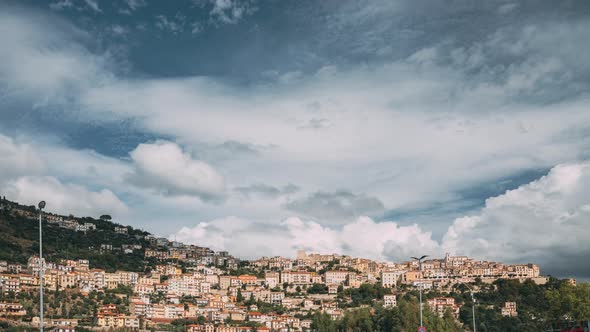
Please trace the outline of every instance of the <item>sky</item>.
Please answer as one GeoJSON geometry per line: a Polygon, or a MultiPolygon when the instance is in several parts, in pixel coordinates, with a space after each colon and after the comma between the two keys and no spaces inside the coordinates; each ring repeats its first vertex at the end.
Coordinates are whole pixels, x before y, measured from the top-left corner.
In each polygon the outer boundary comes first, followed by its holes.
{"type": "Polygon", "coordinates": [[[81,0],[23,1],[0,0],[0,194],[29,205],[46,199],[48,211],[85,216],[113,215],[114,220],[172,239],[229,251],[241,258],[280,255],[293,257],[297,249],[398,262],[423,253],[442,258],[446,252],[511,263],[537,263],[545,274],[590,279],[590,266],[583,263],[590,254],[590,51],[590,4],[586,1],[491,1],[269,0],[81,0]]]}

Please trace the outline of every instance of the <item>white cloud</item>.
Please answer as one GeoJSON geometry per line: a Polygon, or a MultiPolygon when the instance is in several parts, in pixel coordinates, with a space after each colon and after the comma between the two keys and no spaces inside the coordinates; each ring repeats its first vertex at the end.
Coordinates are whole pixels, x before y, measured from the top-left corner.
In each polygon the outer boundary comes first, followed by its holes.
{"type": "Polygon", "coordinates": [[[68,214],[90,215],[94,216],[102,211],[112,213],[121,216],[127,214],[127,206],[109,189],[103,189],[96,191],[90,191],[87,187],[102,188],[117,188],[125,191],[123,176],[130,171],[129,166],[120,161],[100,155],[93,151],[87,150],[72,150],[61,146],[49,144],[39,137],[37,141],[24,137],[14,139],[0,134],[0,195],[6,195],[9,199],[28,204],[35,204],[39,199],[48,201],[50,211],[68,214]]]}
{"type": "Polygon", "coordinates": [[[590,202],[590,163],[559,165],[552,169],[547,176],[488,200],[480,213],[455,219],[440,243],[434,240],[431,233],[423,230],[418,225],[402,226],[392,221],[376,222],[366,217],[362,217],[341,227],[327,227],[317,222],[291,217],[278,223],[258,222],[232,217],[199,223],[193,227],[185,227],[169,237],[187,242],[235,252],[238,256],[251,258],[263,255],[279,255],[292,256],[299,249],[324,253],[341,253],[380,260],[399,261],[407,260],[409,256],[424,253],[440,257],[446,252],[468,255],[477,259],[486,259],[510,263],[540,263],[543,272],[561,276],[573,275],[590,276],[590,270],[587,265],[582,263],[590,254],[589,238],[590,202]]]}
{"type": "Polygon", "coordinates": [[[129,33],[128,29],[120,25],[116,24],[112,26],[111,25],[110,31],[115,35],[120,35],[118,36],[124,35],[129,33]]]}
{"type": "Polygon", "coordinates": [[[42,15],[36,15],[34,20],[20,11],[8,8],[0,10],[0,40],[3,46],[0,50],[0,89],[3,98],[11,98],[24,100],[38,106],[63,102],[75,96],[90,85],[97,84],[112,76],[108,69],[108,56],[91,54],[82,43],[90,40],[89,35],[73,26],[58,19],[42,15]]]}
{"type": "Polygon", "coordinates": [[[496,81],[484,75],[480,82],[461,68],[476,69],[491,58],[490,49],[526,57],[525,49],[549,51],[542,46],[571,31],[578,36],[584,24],[561,28],[551,38],[538,36],[547,29],[514,35],[533,41],[511,50],[505,45],[518,45],[506,30],[489,38],[485,46],[456,50],[453,65],[441,65],[432,59],[442,53],[430,48],[409,59],[353,69],[328,67],[290,82],[270,86],[254,85],[244,90],[206,78],[137,79],[129,80],[114,77],[108,69],[108,57],[92,55],[63,32],[47,30],[48,23],[41,27],[14,15],[9,18],[4,37],[13,46],[0,49],[0,69],[1,81],[14,90],[28,90],[27,99],[40,103],[66,99],[73,102],[67,109],[85,110],[74,114],[93,120],[134,118],[149,131],[174,138],[189,148],[206,144],[214,146],[230,141],[274,147],[259,154],[256,161],[250,159],[216,166],[231,183],[293,183],[310,192],[319,190],[332,191],[342,188],[380,198],[388,209],[454,199],[454,190],[524,170],[550,167],[558,163],[577,159],[587,144],[586,140],[554,140],[558,136],[577,125],[590,122],[586,100],[581,98],[540,106],[514,100],[521,93],[556,91],[561,89],[540,89],[547,84],[562,83],[565,76],[558,74],[564,68],[560,61],[538,59],[493,70],[505,73],[503,81],[496,81]],[[37,44],[57,46],[38,50],[37,44]],[[26,44],[31,36],[39,43],[26,44]],[[315,130],[300,130],[312,125],[315,130]],[[10,39],[16,32],[20,38],[10,39]]]}
{"type": "Polygon", "coordinates": [[[73,2],[70,0],[61,0],[50,4],[49,7],[54,10],[62,10],[66,8],[70,8],[73,6],[73,2]]]}
{"type": "Polygon", "coordinates": [[[103,189],[99,191],[90,191],[79,185],[63,183],[54,177],[44,176],[24,176],[10,182],[4,189],[8,199],[17,201],[23,204],[36,205],[38,201],[45,200],[47,203],[47,210],[53,212],[64,214],[73,214],[79,216],[91,216],[96,217],[104,213],[120,216],[126,214],[128,210],[127,206],[111,191],[107,189],[103,189]]]}
{"type": "Polygon", "coordinates": [[[239,22],[244,16],[250,14],[256,10],[255,8],[249,0],[211,0],[213,7],[210,13],[211,17],[223,23],[230,24],[235,24],[239,22]]]}
{"type": "Polygon", "coordinates": [[[456,219],[444,237],[442,245],[447,250],[484,259],[491,259],[509,262],[520,262],[524,260],[537,263],[550,268],[556,273],[576,273],[590,275],[590,269],[578,259],[590,256],[590,247],[587,242],[590,237],[590,228],[588,223],[590,219],[590,163],[559,165],[552,169],[547,176],[499,196],[488,199],[480,214],[456,219]]]}
{"type": "Polygon", "coordinates": [[[91,9],[96,12],[102,12],[102,11],[99,7],[97,0],[84,0],[84,1],[90,9],[91,9]]]}
{"type": "Polygon", "coordinates": [[[146,6],[147,4],[145,0],[125,0],[126,3],[130,10],[133,11],[137,10],[139,8],[146,6]]]}
{"type": "Polygon", "coordinates": [[[169,237],[188,243],[209,246],[218,250],[222,249],[231,251],[242,257],[254,258],[263,255],[283,255],[289,257],[294,256],[296,250],[302,249],[310,251],[325,253],[340,253],[382,260],[393,260],[397,261],[406,260],[409,256],[418,253],[436,254],[438,244],[431,239],[431,234],[420,229],[417,225],[407,226],[400,226],[393,222],[387,222],[377,223],[369,218],[363,217],[339,229],[326,227],[314,221],[305,221],[298,218],[288,218],[278,224],[258,223],[234,217],[230,217],[209,222],[202,222],[193,227],[184,227],[178,232],[169,237]]]}
{"type": "MultiPolygon", "coordinates": [[[[143,159],[135,163],[135,180],[142,186],[173,194],[210,198],[222,196],[225,181],[235,186],[245,187],[253,183],[293,183],[302,188],[299,198],[319,190],[332,191],[341,188],[379,198],[387,209],[457,200],[457,190],[526,170],[544,168],[586,157],[590,141],[584,131],[590,122],[587,99],[580,92],[588,92],[587,77],[590,67],[580,54],[588,54],[588,20],[513,27],[493,31],[480,43],[429,45],[405,59],[348,68],[325,67],[312,74],[297,71],[278,73],[271,85],[232,86],[206,77],[156,79],[145,78],[127,79],[116,77],[108,67],[108,56],[92,54],[83,44],[90,36],[70,25],[47,18],[31,19],[32,15],[1,12],[0,17],[0,68],[2,99],[18,95],[39,105],[68,101],[66,116],[72,113],[79,119],[134,119],[148,131],[175,139],[190,151],[198,151],[199,146],[218,146],[228,142],[269,147],[249,158],[227,158],[213,168],[172,144],[165,149],[171,162],[157,160],[159,144],[149,144],[143,159]],[[579,129],[582,134],[569,136],[573,129],[579,129]]],[[[476,254],[489,246],[491,255],[499,247],[494,228],[488,228],[493,243],[467,230],[493,224],[486,214],[499,218],[513,210],[486,206],[481,215],[457,220],[444,245],[452,247],[452,231],[460,241],[479,238],[470,250],[476,254]]],[[[245,204],[230,197],[231,206],[205,209],[209,220],[232,214],[266,221],[286,217],[279,207],[284,201],[245,204]]],[[[334,24],[355,26],[385,16],[403,9],[397,3],[384,11],[377,5],[351,9],[353,22],[336,20],[334,24]]],[[[243,14],[240,10],[234,11],[235,1],[224,0],[212,3],[231,20],[243,14]]],[[[304,226],[319,234],[332,234],[337,231],[323,226],[319,223],[303,222],[304,226]]],[[[344,236],[338,233],[316,248],[347,249],[337,244],[344,236]]],[[[71,168],[77,177],[88,179],[86,161],[71,168]]],[[[167,197],[179,205],[194,205],[195,197],[167,197]]],[[[110,170],[118,180],[125,166],[109,160],[110,170]]],[[[394,242],[368,253],[403,250],[394,242]]],[[[549,243],[556,243],[572,234],[555,232],[549,243]]],[[[360,40],[357,49],[371,49],[372,39],[360,40]]],[[[221,239],[223,234],[205,225],[207,231],[221,239]]],[[[295,226],[283,222],[282,228],[295,233],[295,226]]],[[[581,207],[571,213],[584,215],[581,207]]],[[[532,217],[530,210],[520,217],[532,217]]],[[[228,227],[220,221],[212,225],[228,227]]],[[[518,224],[510,229],[519,231],[518,224]]]]}
{"type": "Polygon", "coordinates": [[[44,160],[39,157],[34,148],[30,144],[17,142],[11,138],[0,134],[0,185],[9,180],[22,175],[27,175],[38,174],[45,170],[46,165],[44,160]]]}
{"type": "Polygon", "coordinates": [[[225,186],[223,177],[212,167],[206,163],[192,158],[189,154],[184,152],[176,143],[160,141],[152,144],[140,144],[130,155],[135,168],[134,172],[129,178],[130,182],[138,186],[150,188],[167,195],[188,195],[197,196],[204,200],[215,200],[224,197],[225,186]]]}
{"type": "Polygon", "coordinates": [[[176,34],[184,31],[185,17],[177,14],[175,17],[168,18],[167,16],[163,15],[156,15],[156,21],[155,25],[160,29],[166,31],[176,34]]]}

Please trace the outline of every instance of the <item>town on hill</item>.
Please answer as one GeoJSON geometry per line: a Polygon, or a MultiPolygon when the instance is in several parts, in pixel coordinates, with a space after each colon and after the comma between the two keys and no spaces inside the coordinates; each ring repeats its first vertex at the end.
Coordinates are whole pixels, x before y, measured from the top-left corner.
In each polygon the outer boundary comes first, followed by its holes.
{"type": "Polygon", "coordinates": [[[108,214],[95,219],[43,213],[44,257],[38,257],[38,212],[34,207],[21,205],[2,198],[0,204],[0,329],[12,331],[39,329],[39,286],[42,281],[45,289],[45,329],[59,331],[198,331],[213,332],[280,331],[416,331],[420,323],[420,300],[423,296],[423,325],[430,331],[548,331],[577,324],[590,316],[590,285],[571,279],[562,280],[542,275],[539,266],[532,263],[514,264],[478,260],[471,257],[446,255],[402,262],[382,262],[333,253],[325,254],[297,252],[294,257],[263,257],[253,260],[239,259],[230,253],[156,237],[145,231],[114,223],[108,214]],[[40,281],[41,267],[45,273],[40,281]]]}

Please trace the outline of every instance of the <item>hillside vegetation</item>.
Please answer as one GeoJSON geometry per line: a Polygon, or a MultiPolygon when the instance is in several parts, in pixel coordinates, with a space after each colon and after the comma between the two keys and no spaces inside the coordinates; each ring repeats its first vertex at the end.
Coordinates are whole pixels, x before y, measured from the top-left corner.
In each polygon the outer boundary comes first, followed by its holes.
{"type": "MultiPolygon", "coordinates": [[[[149,233],[127,226],[128,234],[119,234],[114,231],[115,227],[122,226],[107,220],[96,219],[88,217],[82,218],[68,217],[82,224],[89,223],[96,225],[96,230],[84,232],[63,228],[54,223],[43,222],[43,255],[49,261],[57,261],[61,259],[90,259],[91,268],[100,268],[108,271],[121,270],[140,272],[144,270],[144,249],[153,246],[143,238],[149,233]],[[135,244],[141,245],[143,249],[138,249],[129,254],[124,254],[119,250],[122,245],[132,245],[135,244]],[[101,250],[101,244],[111,244],[115,250],[101,250]]],[[[39,235],[38,220],[16,214],[13,206],[8,208],[0,209],[0,259],[12,263],[26,264],[29,257],[38,254],[39,246],[39,235]]]]}

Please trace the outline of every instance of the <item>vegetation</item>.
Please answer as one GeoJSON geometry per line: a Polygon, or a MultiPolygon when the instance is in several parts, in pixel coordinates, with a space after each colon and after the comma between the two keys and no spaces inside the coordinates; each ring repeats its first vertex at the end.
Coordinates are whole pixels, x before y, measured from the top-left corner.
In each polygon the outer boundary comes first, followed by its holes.
{"type": "MultiPolygon", "coordinates": [[[[325,313],[317,313],[313,315],[312,322],[312,328],[320,332],[355,331],[368,331],[379,332],[402,331],[416,331],[419,325],[419,307],[416,301],[411,301],[401,300],[396,308],[386,309],[381,306],[377,306],[373,308],[363,308],[347,311],[341,319],[333,320],[325,313]]],[[[425,326],[428,326],[430,331],[451,332],[456,332],[463,331],[463,329],[450,312],[445,312],[442,318],[436,315],[428,310],[424,310],[423,314],[425,326]]]]}
{"type": "MultiPolygon", "coordinates": [[[[145,248],[151,245],[142,238],[149,233],[128,227],[128,234],[114,233],[115,224],[105,218],[101,219],[94,219],[89,217],[74,219],[79,223],[92,223],[96,225],[96,230],[83,232],[62,228],[55,224],[43,221],[43,248],[45,258],[52,262],[61,259],[90,259],[91,268],[100,268],[110,272],[117,270],[123,270],[139,272],[143,272],[145,264],[144,259],[144,250],[135,250],[130,254],[122,254],[120,250],[121,245],[137,244],[145,248]],[[101,244],[111,244],[115,250],[100,250],[101,244]]],[[[4,208],[0,213],[0,259],[13,263],[25,264],[30,256],[37,254],[39,245],[38,238],[39,230],[37,221],[16,215],[4,208]]]]}
{"type": "Polygon", "coordinates": [[[382,300],[384,295],[391,294],[391,289],[382,287],[380,284],[363,284],[358,288],[350,288],[344,291],[344,295],[350,298],[350,302],[344,306],[353,307],[358,307],[362,305],[371,305],[375,301],[382,300]]]}
{"type": "MultiPolygon", "coordinates": [[[[574,286],[565,281],[561,281],[551,277],[546,285],[537,285],[529,280],[522,283],[517,280],[500,279],[490,285],[479,284],[480,290],[476,295],[476,318],[477,330],[482,332],[489,331],[540,331],[561,328],[568,321],[575,321],[590,320],[590,284],[582,283],[574,286]],[[517,302],[518,317],[503,317],[500,313],[500,307],[506,302],[517,302]]],[[[458,300],[465,304],[461,310],[459,318],[468,328],[472,330],[472,303],[468,292],[455,293],[451,294],[458,300]]]]}

